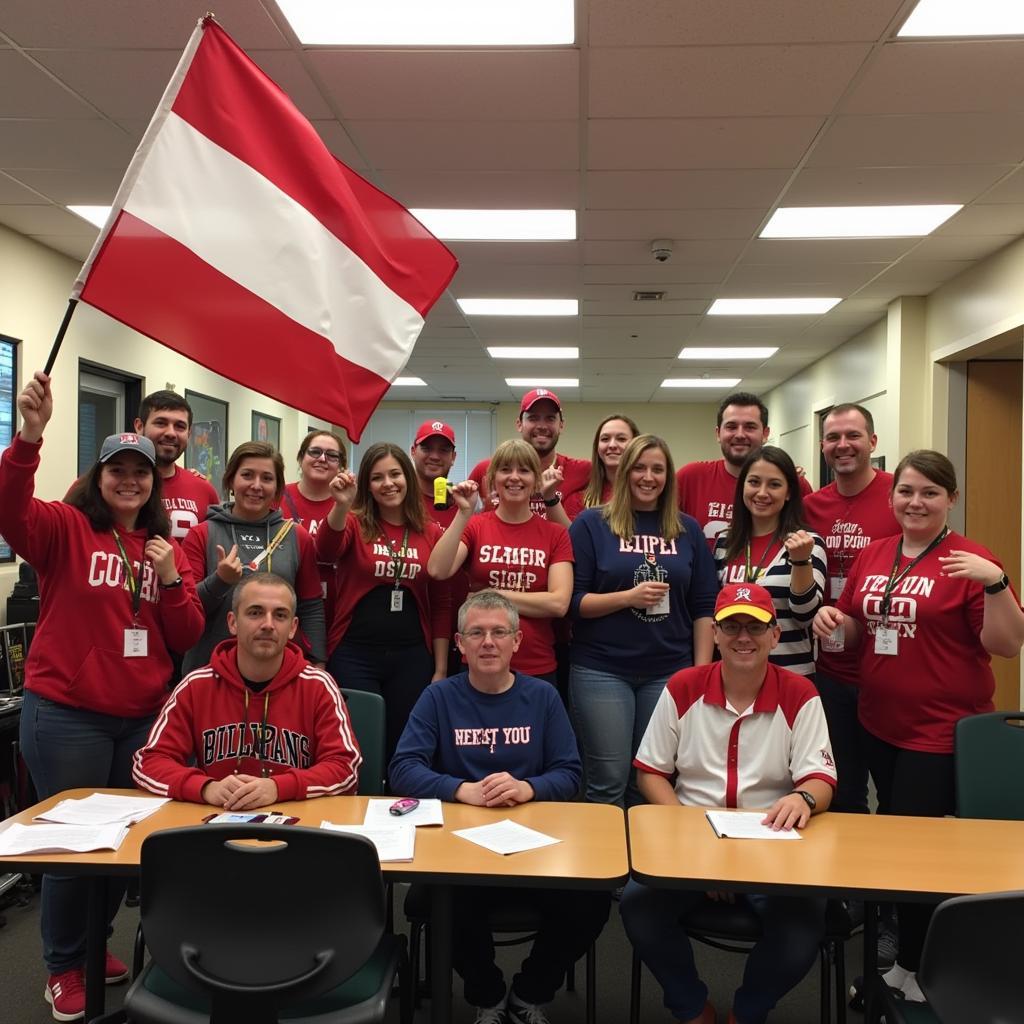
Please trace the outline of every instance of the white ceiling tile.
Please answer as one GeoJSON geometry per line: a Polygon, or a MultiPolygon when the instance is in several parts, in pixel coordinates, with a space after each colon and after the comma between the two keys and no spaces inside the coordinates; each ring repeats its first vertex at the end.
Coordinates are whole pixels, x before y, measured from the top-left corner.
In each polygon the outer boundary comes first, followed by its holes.
{"type": "Polygon", "coordinates": [[[868,53],[868,46],[860,44],[831,44],[819,46],[730,46],[597,49],[591,53],[589,116],[599,118],[634,117],[711,117],[828,114],[868,53]]]}
{"type": "Polygon", "coordinates": [[[634,291],[665,291],[665,299],[672,301],[687,299],[700,299],[706,303],[715,293],[715,284],[697,283],[652,284],[648,281],[640,284],[596,284],[584,285],[580,290],[581,299],[585,301],[603,301],[632,302],[634,291]]]}
{"type": "Polygon", "coordinates": [[[90,243],[97,237],[98,229],[81,218],[59,207],[50,205],[0,205],[0,221],[14,230],[27,235],[47,235],[80,236],[88,238],[90,243]]]}
{"type": "Polygon", "coordinates": [[[418,167],[407,167],[400,169],[389,169],[378,176],[388,192],[410,207],[425,208],[467,208],[538,209],[576,208],[579,204],[579,173],[563,171],[500,171],[472,172],[459,169],[447,172],[423,172],[418,167]]]}
{"type": "MultiPolygon", "coordinates": [[[[785,194],[784,205],[859,205],[929,203],[969,203],[1012,168],[1006,164],[968,164],[937,166],[875,167],[864,166],[858,156],[846,167],[805,167],[785,194]]],[[[964,152],[961,159],[968,159],[970,155],[964,152]]]]}
{"type": "Polygon", "coordinates": [[[47,200],[39,195],[29,187],[18,180],[0,172],[0,204],[17,204],[22,205],[45,204],[47,200]]]}
{"type": "Polygon", "coordinates": [[[884,273],[880,280],[884,282],[892,282],[912,284],[918,286],[927,286],[928,291],[945,281],[968,269],[973,263],[968,260],[956,261],[952,260],[946,261],[914,259],[909,258],[896,264],[884,273]]]}
{"type": "MultiPolygon", "coordinates": [[[[691,263],[703,261],[720,262],[734,260],[740,253],[744,244],[741,240],[727,239],[679,239],[674,246],[673,259],[691,263]]],[[[582,246],[585,260],[588,264],[624,264],[639,261],[646,257],[650,259],[650,241],[634,241],[598,240],[584,242],[582,246]]]]}
{"type": "MultiPolygon", "coordinates": [[[[808,292],[807,287],[830,290],[829,294],[844,295],[863,284],[887,267],[888,263],[828,263],[811,262],[802,264],[765,264],[759,265],[739,264],[729,277],[728,288],[734,294],[760,294],[759,288],[772,287],[772,294],[779,294],[779,290],[788,290],[790,295],[822,294],[818,291],[808,292]]],[[[724,288],[719,294],[727,294],[724,288]]]]}
{"type": "Polygon", "coordinates": [[[578,117],[578,52],[572,49],[518,50],[507,51],[329,50],[309,50],[309,59],[335,97],[342,117],[358,120],[398,119],[455,120],[564,120],[578,117]]]}
{"type": "Polygon", "coordinates": [[[762,0],[731,0],[721,3],[708,3],[704,0],[646,0],[638,4],[625,3],[621,0],[589,0],[589,42],[593,47],[642,45],[669,46],[733,43],[872,41],[880,37],[901,7],[902,0],[838,0],[825,4],[818,0],[792,0],[786,3],[765,4],[762,0]]]}
{"type": "Polygon", "coordinates": [[[582,214],[579,231],[583,240],[672,239],[691,239],[712,238],[745,239],[751,238],[767,215],[766,207],[752,210],[691,210],[673,211],[655,210],[587,211],[582,214]]]}
{"type": "Polygon", "coordinates": [[[977,260],[985,258],[1015,240],[1019,235],[934,235],[924,239],[914,249],[912,254],[915,259],[940,260],[977,260]]]}
{"type": "Polygon", "coordinates": [[[1018,170],[1010,174],[984,194],[981,200],[984,204],[1024,203],[1024,170],[1018,170]]]}
{"type": "Polygon", "coordinates": [[[92,118],[96,116],[95,112],[73,94],[37,67],[25,55],[13,50],[0,50],[0,80],[3,84],[0,94],[0,117],[45,118],[92,118]]]}
{"type": "Polygon", "coordinates": [[[125,166],[105,168],[84,167],[72,168],[26,168],[11,172],[12,176],[29,188],[41,193],[54,203],[64,204],[106,205],[111,203],[124,173],[125,166]]]}
{"type": "Polygon", "coordinates": [[[644,209],[763,208],[772,204],[789,177],[789,172],[782,169],[731,169],[717,170],[701,169],[674,171],[591,171],[586,174],[587,204],[589,209],[644,209]]]}
{"type": "MultiPolygon", "coordinates": [[[[557,264],[578,264],[580,259],[580,243],[567,241],[533,242],[526,241],[512,242],[449,241],[445,244],[454,252],[460,262],[499,265],[509,264],[530,265],[557,264]]],[[[495,278],[502,279],[499,273],[495,278]]]]}
{"type": "Polygon", "coordinates": [[[667,316],[645,315],[628,316],[587,315],[582,318],[584,332],[595,330],[615,331],[625,338],[634,333],[641,337],[648,331],[664,333],[669,332],[675,333],[682,337],[700,321],[700,316],[667,316]]]}
{"type": "Polygon", "coordinates": [[[778,239],[758,239],[751,242],[744,254],[742,262],[746,264],[843,264],[872,262],[889,262],[903,255],[917,243],[917,238],[873,238],[869,239],[812,239],[800,240],[778,239]]]}
{"type": "Polygon", "coordinates": [[[732,118],[696,118],[590,119],[588,166],[591,170],[643,170],[705,168],[792,168],[798,163],[824,122],[822,117],[736,117],[732,118]]]}
{"type": "Polygon", "coordinates": [[[595,285],[610,284],[617,285],[625,283],[638,290],[656,290],[667,286],[685,284],[701,285],[720,282],[727,275],[730,264],[724,262],[716,264],[702,262],[695,264],[680,262],[677,257],[666,263],[658,263],[648,254],[650,265],[587,265],[582,268],[583,283],[595,285]]]}
{"type": "Polygon", "coordinates": [[[961,210],[937,229],[935,236],[991,235],[1024,234],[1024,202],[1014,204],[1006,203],[987,203],[987,197],[985,203],[976,203],[961,210]]]}
{"type": "Polygon", "coordinates": [[[508,122],[484,121],[425,121],[386,120],[382,121],[349,121],[353,138],[370,165],[383,170],[407,167],[410,153],[416,153],[416,165],[427,171],[449,170],[575,170],[578,166],[578,143],[576,121],[535,120],[508,122]]]}
{"type": "Polygon", "coordinates": [[[106,121],[96,119],[52,122],[40,121],[0,120],[0,160],[5,169],[43,167],[69,169],[82,165],[125,169],[136,147],[136,138],[106,121]]]}
{"type": "Polygon", "coordinates": [[[843,106],[843,113],[854,114],[986,112],[1024,110],[1024,91],[1009,85],[1019,79],[1024,53],[1024,39],[1009,39],[922,41],[893,41],[883,47],[843,106]]]}
{"type": "Polygon", "coordinates": [[[707,298],[674,300],[667,297],[663,300],[642,302],[629,299],[600,301],[596,300],[583,301],[582,312],[585,316],[617,316],[651,318],[673,317],[679,315],[698,315],[705,312],[709,304],[707,298]]]}

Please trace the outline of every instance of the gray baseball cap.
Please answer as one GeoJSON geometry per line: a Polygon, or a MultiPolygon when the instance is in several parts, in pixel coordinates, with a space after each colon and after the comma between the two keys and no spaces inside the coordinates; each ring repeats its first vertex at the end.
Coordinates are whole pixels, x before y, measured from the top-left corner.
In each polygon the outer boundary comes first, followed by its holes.
{"type": "Polygon", "coordinates": [[[155,447],[152,441],[146,437],[133,433],[112,434],[104,440],[98,459],[99,463],[104,463],[117,454],[124,451],[132,451],[144,456],[151,464],[155,465],[156,461],[155,447]]]}

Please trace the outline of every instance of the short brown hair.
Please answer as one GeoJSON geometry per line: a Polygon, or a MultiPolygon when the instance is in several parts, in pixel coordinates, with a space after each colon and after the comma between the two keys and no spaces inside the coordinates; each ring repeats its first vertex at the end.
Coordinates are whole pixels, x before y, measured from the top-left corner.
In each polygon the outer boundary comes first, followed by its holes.
{"type": "Polygon", "coordinates": [[[919,449],[910,452],[901,459],[894,472],[893,491],[898,486],[901,475],[905,469],[912,468],[924,476],[933,483],[945,489],[950,496],[958,492],[958,487],[955,467],[946,455],[934,450],[919,449]]]}
{"type": "Polygon", "coordinates": [[[225,495],[232,491],[232,483],[244,460],[248,458],[259,458],[271,460],[274,466],[277,486],[275,499],[280,499],[285,487],[285,471],[283,459],[279,451],[272,445],[266,442],[258,441],[247,441],[237,446],[230,456],[221,481],[225,495]]]}
{"type": "Polygon", "coordinates": [[[310,431],[304,438],[300,444],[296,457],[298,462],[300,463],[310,447],[312,442],[316,437],[323,436],[327,436],[333,438],[339,445],[340,456],[339,469],[347,469],[347,455],[345,443],[341,436],[330,430],[325,430],[316,429],[310,431]]]}

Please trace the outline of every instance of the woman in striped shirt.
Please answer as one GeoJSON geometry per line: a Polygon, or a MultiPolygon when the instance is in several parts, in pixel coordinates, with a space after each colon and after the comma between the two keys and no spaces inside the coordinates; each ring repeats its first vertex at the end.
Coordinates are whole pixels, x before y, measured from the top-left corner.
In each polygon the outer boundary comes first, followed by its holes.
{"type": "Polygon", "coordinates": [[[718,537],[713,553],[721,584],[747,582],[756,583],[770,591],[781,631],[780,641],[769,661],[796,673],[814,677],[814,648],[810,626],[817,610],[822,604],[827,573],[824,541],[805,527],[798,474],[789,455],[778,447],[765,446],[747,456],[737,479],[732,525],[718,537]]]}

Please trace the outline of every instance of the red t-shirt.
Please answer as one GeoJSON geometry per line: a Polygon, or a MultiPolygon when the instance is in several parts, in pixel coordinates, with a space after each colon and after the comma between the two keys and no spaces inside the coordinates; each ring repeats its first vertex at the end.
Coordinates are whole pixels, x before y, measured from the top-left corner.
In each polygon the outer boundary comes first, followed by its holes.
{"type": "MultiPolygon", "coordinates": [[[[284,518],[294,520],[304,527],[314,541],[321,524],[335,504],[334,499],[330,497],[318,501],[307,498],[301,494],[297,483],[289,483],[286,488],[279,507],[284,518]]],[[[318,560],[317,564],[325,607],[325,621],[329,630],[333,621],[338,585],[336,562],[322,561],[318,560]]]]}
{"type": "MultiPolygon", "coordinates": [[[[574,520],[585,508],[584,501],[585,488],[567,496],[563,502],[563,508],[570,521],[574,520]]],[[[612,488],[611,484],[606,481],[602,489],[601,500],[602,505],[607,504],[611,497],[612,488]]]]}
{"type": "MultiPolygon", "coordinates": [[[[837,607],[865,626],[859,649],[860,683],[859,718],[868,732],[897,747],[925,752],[952,753],[954,724],[963,717],[993,710],[994,679],[988,654],[980,641],[985,597],[981,583],[943,576],[938,558],[955,549],[970,551],[999,564],[987,549],[953,531],[893,587],[889,616],[890,627],[897,631],[898,655],[875,654],[875,633],[880,623],[883,594],[892,570],[900,536],[887,537],[870,544],[856,557],[837,607]]],[[[903,557],[898,572],[913,559],[903,557]]]]}
{"type": "MultiPolygon", "coordinates": [[[[448,635],[453,638],[457,628],[457,615],[469,592],[469,578],[466,568],[461,568],[447,582],[450,592],[451,623],[448,635]]],[[[432,494],[421,493],[422,499],[428,519],[438,526],[442,533],[448,528],[458,511],[458,506],[449,498],[448,508],[442,509],[435,509],[432,494]]]]}
{"type": "MultiPolygon", "coordinates": [[[[472,589],[477,590],[488,588],[524,592],[542,592],[547,590],[549,566],[562,562],[573,563],[573,553],[567,529],[535,515],[523,523],[505,523],[493,511],[471,517],[461,539],[468,549],[466,562],[472,589]]],[[[512,657],[511,668],[529,675],[543,675],[556,671],[552,619],[520,617],[523,640],[518,652],[512,657]]]]}
{"type": "MultiPolygon", "coordinates": [[[[684,512],[694,517],[700,525],[712,549],[717,536],[732,522],[733,507],[737,478],[728,473],[724,458],[711,461],[692,462],[680,468],[676,476],[679,507],[684,512]]],[[[813,492],[806,478],[800,477],[801,493],[806,496],[813,492]]]]}
{"type": "MultiPolygon", "coordinates": [[[[553,464],[562,469],[563,477],[561,485],[556,491],[564,503],[568,496],[587,487],[592,466],[589,460],[583,460],[557,454],[553,464]]],[[[485,495],[485,480],[490,460],[486,459],[479,462],[470,473],[470,478],[478,484],[484,512],[497,506],[498,501],[496,494],[485,495]]],[[[531,511],[543,518],[547,518],[547,510],[542,495],[538,492],[531,496],[531,511]]]]}
{"type": "MultiPolygon", "coordinates": [[[[863,548],[873,541],[901,533],[889,503],[893,480],[892,474],[878,470],[872,481],[856,495],[848,497],[840,495],[834,482],[808,496],[804,502],[805,517],[810,528],[824,539],[828,558],[829,585],[826,589],[824,604],[834,604],[842,592],[856,557],[863,548]]],[[[860,685],[859,659],[856,651],[828,652],[818,646],[817,666],[828,675],[854,685],[860,685]]]]}

